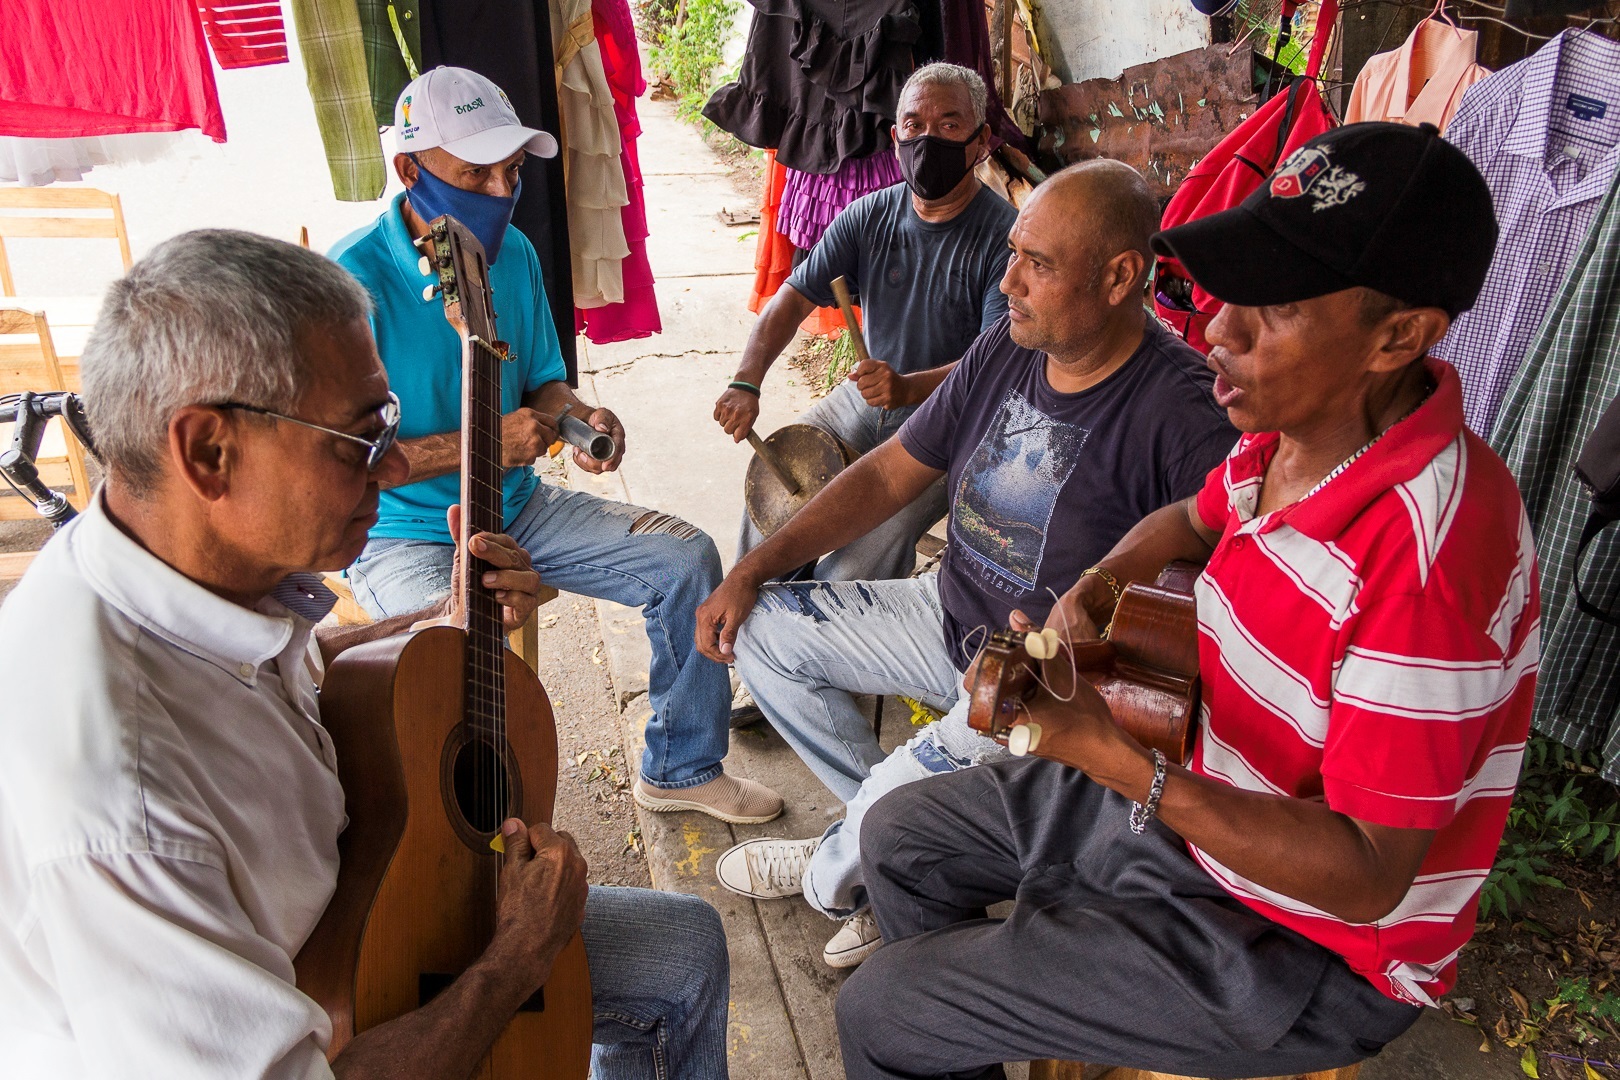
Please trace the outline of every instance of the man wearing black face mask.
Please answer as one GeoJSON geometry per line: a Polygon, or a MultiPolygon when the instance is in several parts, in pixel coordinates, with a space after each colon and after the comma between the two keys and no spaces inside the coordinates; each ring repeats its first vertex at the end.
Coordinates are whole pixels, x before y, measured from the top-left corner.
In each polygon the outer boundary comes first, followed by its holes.
{"type": "MultiPolygon", "coordinates": [[[[927,65],[914,73],[901,92],[894,135],[905,182],[867,196],[847,207],[767,306],[751,334],[735,379],[717,401],[714,418],[737,442],[747,437],[759,415],[759,389],[771,364],[791,342],[799,324],[817,307],[835,303],[829,283],[842,274],[858,297],[872,359],[860,365],[841,386],[800,419],[833,433],[863,455],[884,442],[942,381],[976,337],[1006,314],[1006,300],[997,287],[1007,263],[1006,237],[1017,214],[1013,207],[978,181],[972,169],[989,154],[985,86],[970,69],[944,63],[927,65]]],[[[904,577],[913,570],[915,542],[947,509],[944,483],[938,483],[876,530],[819,561],[814,576],[826,580],[866,580],[904,577]]],[[[738,557],[755,547],[762,537],[744,515],[738,557]]]]}
{"type": "Polygon", "coordinates": [[[408,189],[376,222],[340,241],[330,254],[366,286],[375,304],[371,320],[380,355],[402,405],[400,444],[410,465],[409,482],[382,492],[378,520],[350,574],[356,599],[377,619],[431,607],[449,591],[453,552],[445,511],[460,499],[461,343],[444,318],[442,302],[422,292],[434,279],[421,272],[413,242],[439,214],[451,214],[477,235],[487,252],[501,335],[515,355],[502,371],[504,527],[529,553],[543,580],[561,589],[642,608],[653,645],[649,695],[654,709],[634,798],[652,810],[697,810],[737,824],[763,822],[779,814],[783,801],[762,785],[724,773],[730,692],[727,671],[692,648],[696,606],[720,580],[719,554],[709,536],[679,518],[538,482],[531,466],[557,438],[558,415],[565,409],[616,440],[620,455],[601,463],[576,450],[575,462],[592,473],[617,469],[626,438],[615,415],[580,402],[568,385],[534,249],[508,222],[519,194],[518,171],[526,153],[553,156],[558,146],[550,134],[522,127],[498,86],[473,71],[441,66],[407,85],[396,108],[397,171],[408,189]]]}

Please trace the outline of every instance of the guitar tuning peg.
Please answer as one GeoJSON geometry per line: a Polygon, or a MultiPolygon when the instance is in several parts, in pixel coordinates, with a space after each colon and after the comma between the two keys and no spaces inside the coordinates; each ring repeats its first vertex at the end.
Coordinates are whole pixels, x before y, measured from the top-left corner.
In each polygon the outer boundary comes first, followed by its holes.
{"type": "Polygon", "coordinates": [[[419,272],[425,276],[432,274],[432,266],[428,257],[424,255],[419,258],[418,263],[419,272]]]}
{"type": "Polygon", "coordinates": [[[1039,724],[1030,722],[1014,726],[1009,732],[1007,743],[1009,752],[1016,757],[1026,756],[1034,751],[1038,747],[1042,734],[1042,730],[1039,724]]]}
{"type": "Polygon", "coordinates": [[[1055,658],[1059,651],[1059,637],[1055,629],[1048,627],[1038,632],[1032,631],[1026,634],[1024,641],[1025,649],[1033,659],[1042,661],[1055,658]]]}
{"type": "Polygon", "coordinates": [[[436,284],[431,284],[423,288],[422,295],[424,301],[430,301],[439,295],[442,290],[440,286],[436,284]]]}
{"type": "Polygon", "coordinates": [[[419,250],[425,252],[428,250],[432,240],[431,234],[424,234],[423,236],[413,239],[411,244],[419,250]]]}

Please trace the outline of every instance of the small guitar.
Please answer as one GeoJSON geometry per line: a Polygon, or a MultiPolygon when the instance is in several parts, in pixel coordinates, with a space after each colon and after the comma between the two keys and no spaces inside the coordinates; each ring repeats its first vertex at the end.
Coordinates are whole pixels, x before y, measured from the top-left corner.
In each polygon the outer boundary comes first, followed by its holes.
{"type": "Polygon", "coordinates": [[[1171,762],[1182,764],[1190,758],[1199,706],[1197,609],[1192,590],[1199,569],[1187,563],[1171,563],[1153,586],[1134,582],[1123,591],[1106,640],[1079,643],[1072,650],[1038,633],[995,632],[983,649],[972,687],[967,721],[971,727],[1023,753],[1033,749],[1028,728],[1014,730],[1027,703],[1040,691],[1040,680],[1052,685],[1051,672],[1073,666],[1078,675],[1093,685],[1108,704],[1115,721],[1143,745],[1161,750],[1171,762]]]}
{"type": "MultiPolygon", "coordinates": [[[[494,934],[500,857],[491,847],[505,818],[550,821],[557,778],[556,732],[550,703],[535,673],[506,647],[500,604],[481,579],[487,564],[466,556],[457,600],[466,627],[434,626],[350,648],[333,661],[320,694],[323,722],[334,741],[350,824],[340,839],[341,868],[334,898],[295,961],[298,986],[326,1009],[334,1026],[328,1057],[335,1057],[356,1034],[425,1005],[482,954],[494,934]]],[[[463,346],[462,550],[477,532],[502,532],[501,368],[508,351],[496,338],[486,255],[477,240],[454,218],[436,218],[421,243],[443,291],[446,317],[459,333],[463,346]]],[[[554,963],[550,979],[515,1015],[474,1076],[583,1080],[589,1069],[593,1015],[583,940],[576,934],[554,963]]]]}

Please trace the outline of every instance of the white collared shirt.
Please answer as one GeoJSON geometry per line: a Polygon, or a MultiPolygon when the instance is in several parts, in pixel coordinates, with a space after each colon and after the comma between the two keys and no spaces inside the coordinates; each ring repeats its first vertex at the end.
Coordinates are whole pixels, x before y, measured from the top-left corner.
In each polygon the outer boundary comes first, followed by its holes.
{"type": "Polygon", "coordinates": [[[271,598],[251,611],[204,590],[151,555],[115,526],[98,500],[46,546],[0,611],[0,947],[0,1075],[11,1079],[331,1077],[323,1054],[331,1033],[326,1014],[295,987],[292,958],[312,931],[335,887],[344,807],[331,741],[319,723],[316,690],[322,672],[310,622],[271,598]]]}

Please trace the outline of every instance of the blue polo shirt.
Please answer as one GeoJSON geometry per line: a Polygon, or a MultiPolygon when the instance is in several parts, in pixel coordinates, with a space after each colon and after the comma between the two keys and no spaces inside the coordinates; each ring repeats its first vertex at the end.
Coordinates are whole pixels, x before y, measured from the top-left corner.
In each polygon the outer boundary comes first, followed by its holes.
{"type": "MultiPolygon", "coordinates": [[[[461,423],[462,368],[460,338],[446,320],[441,298],[423,299],[423,288],[435,280],[419,270],[420,254],[412,243],[400,209],[403,192],[374,223],[343,238],[328,253],[370,291],[375,307],[370,323],[379,353],[402,407],[401,439],[413,439],[460,430],[461,423]]],[[[547,301],[537,257],[528,239],[509,225],[499,259],[490,272],[500,337],[511,345],[516,358],[503,366],[501,411],[508,414],[521,406],[523,396],[548,382],[565,380],[566,371],[547,301]]],[[[459,471],[384,491],[372,538],[400,538],[450,542],[444,514],[460,497],[459,471]]],[[[532,467],[507,469],[503,484],[505,525],[510,526],[539,482],[532,467]]]]}

